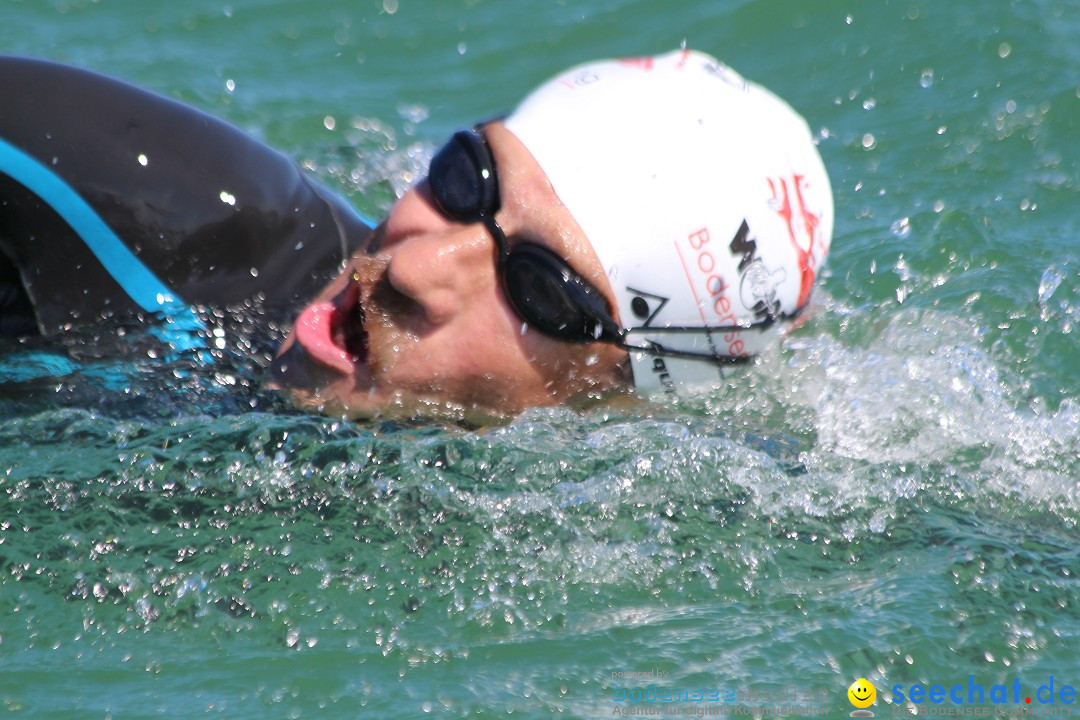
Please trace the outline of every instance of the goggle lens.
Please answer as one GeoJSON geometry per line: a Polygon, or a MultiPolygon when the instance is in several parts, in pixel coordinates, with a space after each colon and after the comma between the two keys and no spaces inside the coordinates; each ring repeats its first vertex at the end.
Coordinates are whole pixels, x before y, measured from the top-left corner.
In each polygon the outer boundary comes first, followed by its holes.
{"type": "Polygon", "coordinates": [[[609,317],[603,297],[597,290],[570,270],[560,258],[544,247],[533,245],[523,245],[515,248],[504,260],[503,276],[508,295],[517,313],[532,326],[548,335],[572,342],[587,342],[618,339],[618,329],[609,317]],[[614,339],[608,336],[614,332],[614,339]]]}
{"type": "Polygon", "coordinates": [[[430,165],[429,180],[431,191],[441,211],[453,220],[475,220],[487,215],[493,215],[498,206],[498,190],[492,161],[480,156],[488,149],[469,136],[467,130],[456,134],[433,158],[430,165]]]}

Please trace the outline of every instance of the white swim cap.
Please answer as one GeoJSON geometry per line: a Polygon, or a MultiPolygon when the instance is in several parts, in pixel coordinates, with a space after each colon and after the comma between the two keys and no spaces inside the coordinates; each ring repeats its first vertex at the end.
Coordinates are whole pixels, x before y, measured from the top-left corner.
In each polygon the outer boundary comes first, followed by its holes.
{"type": "Polygon", "coordinates": [[[558,196],[583,229],[609,276],[629,345],[654,348],[655,352],[631,352],[634,381],[641,389],[711,385],[723,378],[725,360],[745,358],[763,351],[782,324],[806,306],[816,274],[828,252],[833,224],[833,200],[827,175],[805,121],[784,101],[705,54],[685,49],[660,56],[589,63],[560,74],[531,93],[505,121],[543,168],[558,196]],[[665,354],[655,347],[714,356],[719,359],[693,360],[665,354]]]}

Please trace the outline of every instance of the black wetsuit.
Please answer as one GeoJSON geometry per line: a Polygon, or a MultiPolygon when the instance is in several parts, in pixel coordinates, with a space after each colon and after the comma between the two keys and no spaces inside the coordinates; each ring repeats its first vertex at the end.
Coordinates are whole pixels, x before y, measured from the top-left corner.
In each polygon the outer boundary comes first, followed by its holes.
{"type": "Polygon", "coordinates": [[[182,327],[192,318],[191,305],[225,307],[257,298],[262,309],[284,316],[315,293],[340,270],[342,261],[368,238],[370,226],[346,204],[304,175],[291,160],[227,124],[190,107],[97,74],[50,62],[0,56],[0,336],[56,332],[73,324],[124,315],[170,315],[182,327]]]}

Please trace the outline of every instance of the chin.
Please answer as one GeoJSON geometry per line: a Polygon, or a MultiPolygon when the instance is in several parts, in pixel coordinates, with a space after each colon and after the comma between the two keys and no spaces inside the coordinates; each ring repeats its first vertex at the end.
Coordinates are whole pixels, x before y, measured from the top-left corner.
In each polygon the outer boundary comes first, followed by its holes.
{"type": "Polygon", "coordinates": [[[515,416],[491,408],[478,405],[462,405],[451,400],[430,396],[412,396],[402,393],[394,393],[380,400],[364,398],[357,395],[339,395],[332,386],[314,391],[280,388],[286,395],[293,406],[299,409],[331,417],[338,417],[361,421],[389,420],[394,421],[422,421],[454,424],[472,428],[504,424],[515,416]]]}
{"type": "Polygon", "coordinates": [[[475,403],[462,403],[438,393],[412,393],[401,390],[384,391],[373,386],[361,388],[356,377],[344,375],[312,359],[297,343],[286,343],[269,369],[268,387],[281,393],[298,409],[333,417],[343,417],[356,420],[422,420],[480,427],[505,423],[517,414],[475,403]]]}
{"type": "Polygon", "coordinates": [[[373,386],[367,389],[358,388],[356,377],[344,374],[312,359],[291,337],[282,347],[269,369],[268,388],[283,393],[295,407],[332,416],[345,416],[359,418],[375,418],[384,407],[393,406],[393,397],[387,398],[373,386]]]}

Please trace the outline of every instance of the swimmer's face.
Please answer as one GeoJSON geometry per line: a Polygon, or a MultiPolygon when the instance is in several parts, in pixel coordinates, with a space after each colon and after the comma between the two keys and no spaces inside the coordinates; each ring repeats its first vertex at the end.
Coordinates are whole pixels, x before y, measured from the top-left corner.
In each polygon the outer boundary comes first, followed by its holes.
{"type": "MultiPolygon", "coordinates": [[[[496,243],[482,223],[454,223],[436,209],[425,181],[405,194],[377,230],[378,250],[374,255],[357,254],[346,268],[301,314],[273,365],[274,378],[302,405],[337,414],[511,415],[529,406],[548,405],[624,387],[629,379],[626,352],[606,343],[576,344],[554,339],[524,324],[505,298],[496,269],[496,243]]],[[[492,123],[484,129],[498,172],[501,207],[496,217],[511,243],[532,242],[551,249],[603,293],[610,308],[617,307],[603,268],[577,223],[559,201],[546,177],[527,149],[500,123],[492,123]]]]}

